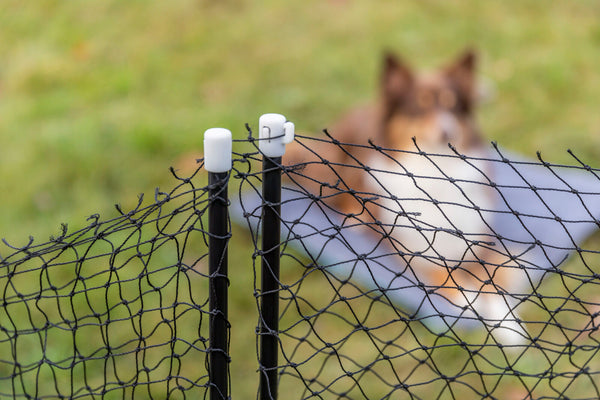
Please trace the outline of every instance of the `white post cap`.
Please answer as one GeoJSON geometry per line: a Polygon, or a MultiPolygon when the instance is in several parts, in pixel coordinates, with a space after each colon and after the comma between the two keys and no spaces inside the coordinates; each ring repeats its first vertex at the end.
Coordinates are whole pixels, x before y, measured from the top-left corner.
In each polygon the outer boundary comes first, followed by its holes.
{"type": "Polygon", "coordinates": [[[222,128],[212,128],[205,131],[204,136],[204,166],[207,171],[215,173],[231,171],[232,165],[232,135],[230,130],[222,128]]]}
{"type": "Polygon", "coordinates": [[[295,128],[293,123],[285,120],[287,119],[281,114],[270,113],[262,115],[259,119],[259,148],[262,153],[268,157],[281,157],[285,152],[285,144],[293,142],[294,136],[294,132],[295,128]]]}

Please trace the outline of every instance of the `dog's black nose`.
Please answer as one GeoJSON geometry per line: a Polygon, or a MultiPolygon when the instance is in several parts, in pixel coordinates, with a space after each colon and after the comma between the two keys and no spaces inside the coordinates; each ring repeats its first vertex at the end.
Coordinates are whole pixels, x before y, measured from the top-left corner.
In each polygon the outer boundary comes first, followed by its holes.
{"type": "Polygon", "coordinates": [[[447,130],[446,129],[442,129],[441,132],[441,138],[443,143],[446,144],[450,142],[451,142],[452,137],[451,133],[447,130]]]}

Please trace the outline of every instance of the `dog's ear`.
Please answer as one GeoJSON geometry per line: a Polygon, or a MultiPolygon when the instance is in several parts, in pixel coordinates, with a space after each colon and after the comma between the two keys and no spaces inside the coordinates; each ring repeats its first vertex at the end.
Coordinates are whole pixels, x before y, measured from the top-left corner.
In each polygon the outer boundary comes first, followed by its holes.
{"type": "Polygon", "coordinates": [[[445,69],[445,73],[448,78],[457,89],[462,97],[469,102],[469,106],[473,105],[477,96],[476,92],[477,88],[476,76],[477,62],[478,57],[476,52],[472,49],[467,49],[452,63],[447,67],[445,69]]]}
{"type": "Polygon", "coordinates": [[[390,108],[398,105],[406,95],[414,79],[412,71],[406,64],[391,53],[385,53],[384,58],[383,69],[381,79],[381,88],[384,102],[386,103],[386,106],[390,108]]]}

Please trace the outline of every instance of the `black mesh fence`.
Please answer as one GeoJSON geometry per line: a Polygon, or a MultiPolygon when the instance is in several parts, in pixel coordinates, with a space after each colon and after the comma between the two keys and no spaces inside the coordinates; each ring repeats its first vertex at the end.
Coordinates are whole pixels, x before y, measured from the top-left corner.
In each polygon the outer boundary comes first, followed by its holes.
{"type": "MultiPolygon", "coordinates": [[[[236,279],[236,269],[254,264],[255,313],[230,311],[228,331],[240,326],[236,318],[254,319],[257,329],[247,331],[247,344],[256,354],[252,392],[259,398],[321,399],[484,398],[497,399],[600,398],[598,323],[600,314],[598,235],[600,212],[600,173],[574,157],[570,166],[520,158],[495,146],[466,153],[447,147],[425,151],[418,142],[409,150],[386,149],[369,142],[358,145],[325,138],[297,137],[284,160],[271,159],[261,168],[262,158],[251,137],[234,144],[251,148],[248,153],[235,153],[230,180],[229,281],[236,279]],[[280,201],[264,200],[265,173],[283,175],[280,201]],[[264,235],[278,231],[263,217],[273,212],[281,230],[274,245],[265,244],[264,235]],[[254,248],[251,261],[233,251],[250,240],[254,248]],[[265,274],[277,270],[275,290],[263,287],[265,274]],[[274,343],[275,354],[265,358],[265,341],[274,343]],[[277,264],[266,256],[278,250],[277,264]],[[269,319],[275,309],[276,330],[269,319]]],[[[190,179],[176,176],[177,186],[167,194],[157,191],[154,204],[138,207],[106,222],[92,216],[88,228],[54,238],[45,244],[7,245],[1,255],[0,398],[208,398],[211,386],[210,297],[209,247],[208,208],[215,201],[201,167],[190,179]]],[[[236,365],[246,365],[231,354],[228,383],[234,398],[248,373],[236,365]]]]}
{"type": "Polygon", "coordinates": [[[104,221],[92,215],[86,228],[69,234],[65,225],[61,235],[41,245],[31,241],[22,247],[7,243],[0,255],[0,286],[2,294],[0,313],[0,398],[49,398],[56,399],[79,398],[200,398],[209,384],[206,363],[208,348],[208,304],[207,235],[204,218],[209,201],[206,188],[196,188],[192,179],[179,179],[179,183],[169,194],[157,191],[154,204],[142,207],[142,197],[137,208],[126,212],[119,209],[119,217],[104,221]]]}
{"type": "MultiPolygon", "coordinates": [[[[279,341],[279,392],[301,399],[476,398],[516,399],[566,398],[591,399],[599,397],[600,364],[598,335],[599,297],[598,237],[593,234],[599,225],[600,209],[598,172],[574,157],[572,166],[525,159],[494,146],[464,154],[450,147],[440,147],[435,153],[423,151],[416,142],[409,151],[386,149],[365,141],[364,145],[341,143],[333,138],[297,137],[295,148],[288,148],[289,160],[281,165],[284,177],[280,214],[282,222],[279,341]]],[[[261,217],[258,183],[247,179],[242,183],[242,206],[257,241],[261,217]]]]}

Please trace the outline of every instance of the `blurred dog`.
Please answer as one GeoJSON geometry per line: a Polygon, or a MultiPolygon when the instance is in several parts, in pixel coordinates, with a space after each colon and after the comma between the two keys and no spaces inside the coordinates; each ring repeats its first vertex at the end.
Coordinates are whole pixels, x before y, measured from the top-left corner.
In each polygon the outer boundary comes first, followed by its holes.
{"type": "Polygon", "coordinates": [[[475,121],[474,110],[477,97],[475,78],[476,54],[470,50],[460,56],[454,63],[433,73],[416,74],[407,65],[391,54],[385,56],[381,80],[380,96],[376,103],[355,108],[342,117],[330,130],[338,144],[327,139],[308,148],[289,146],[283,160],[288,164],[302,164],[304,174],[297,177],[306,188],[321,194],[326,202],[344,213],[360,212],[364,205],[352,194],[366,185],[364,174],[357,170],[372,152],[367,143],[367,139],[387,149],[401,150],[414,149],[413,137],[423,151],[449,153],[448,143],[452,143],[459,150],[468,153],[483,147],[483,141],[475,121]],[[320,155],[328,156],[326,161],[320,155]]]}
{"type": "Polygon", "coordinates": [[[384,57],[379,100],[375,103],[352,110],[331,128],[331,135],[340,142],[325,140],[303,148],[290,148],[283,160],[287,164],[301,164],[303,168],[290,176],[301,186],[320,196],[324,203],[344,216],[359,219],[379,234],[384,234],[404,259],[414,275],[434,294],[439,294],[458,307],[466,306],[487,321],[496,339],[506,344],[520,343],[527,335],[516,321],[509,303],[501,294],[514,277],[505,257],[494,246],[494,237],[489,221],[493,216],[497,194],[490,184],[491,176],[486,158],[487,148],[475,119],[478,91],[476,72],[477,57],[474,51],[468,49],[450,64],[430,73],[417,73],[391,53],[384,57]]]}

